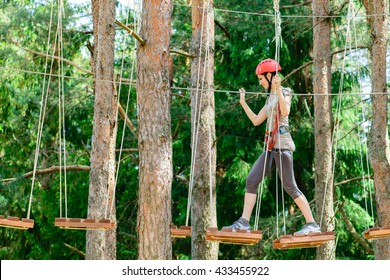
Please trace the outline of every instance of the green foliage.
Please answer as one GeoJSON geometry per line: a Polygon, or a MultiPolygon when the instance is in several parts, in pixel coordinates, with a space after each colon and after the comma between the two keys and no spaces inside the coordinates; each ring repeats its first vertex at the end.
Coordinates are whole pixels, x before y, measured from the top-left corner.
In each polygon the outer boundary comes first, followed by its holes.
{"type": "MultiPolygon", "coordinates": [[[[20,176],[32,170],[33,166],[42,90],[48,88],[49,96],[38,168],[43,168],[58,164],[58,80],[55,76],[45,77],[41,73],[58,73],[58,61],[49,59],[47,65],[45,58],[21,48],[46,53],[49,42],[49,55],[53,50],[57,25],[57,9],[41,1],[3,1],[0,6],[0,179],[19,178],[10,183],[0,182],[0,214],[22,217],[26,215],[31,187],[31,180],[20,176]],[[49,27],[52,35],[48,41],[49,27]]],[[[231,1],[214,1],[215,19],[225,30],[215,25],[215,89],[236,91],[243,86],[247,91],[262,92],[254,72],[259,61],[268,57],[275,57],[274,21],[272,1],[231,1]],[[244,11],[258,14],[228,12],[227,10],[244,11]]],[[[263,149],[264,126],[254,127],[239,104],[239,96],[235,93],[215,92],[217,163],[217,218],[219,227],[230,224],[241,215],[247,175],[263,149]]],[[[370,128],[371,106],[369,99],[363,101],[363,107],[359,96],[348,94],[362,91],[358,83],[369,78],[369,63],[366,50],[353,51],[348,49],[345,56],[341,53],[334,56],[332,70],[332,92],[342,92],[340,115],[337,115],[337,97],[333,98],[334,123],[339,124],[335,179],[335,183],[373,173],[367,169],[367,133],[370,128]]],[[[53,226],[54,218],[60,215],[59,173],[36,177],[31,215],[36,224],[33,230],[21,231],[10,229],[0,229],[0,259],[83,259],[71,247],[85,252],[85,232],[61,230],[53,226]]],[[[171,109],[173,150],[172,224],[185,225],[191,160],[191,124],[190,91],[176,88],[191,88],[191,58],[172,54],[174,67],[171,109]]],[[[286,233],[291,233],[303,226],[303,217],[293,201],[285,193],[283,202],[279,188],[276,200],[276,176],[274,172],[263,184],[259,225],[264,234],[263,240],[256,246],[220,245],[219,259],[315,259],[315,249],[273,250],[271,241],[283,233],[284,218],[286,222],[286,233]]],[[[66,116],[67,164],[89,165],[89,152],[91,147],[93,108],[93,85],[91,76],[65,63],[66,116]]],[[[116,191],[117,243],[117,259],[137,259],[137,244],[138,154],[123,152],[121,159],[116,191]]],[[[289,123],[295,143],[294,166],[296,181],[314,209],[314,156],[313,97],[294,94],[289,123]]],[[[284,76],[311,60],[312,32],[311,5],[298,5],[306,2],[281,0],[282,26],[282,41],[280,59],[284,76]]],[[[90,56],[85,44],[92,42],[91,27],[91,5],[65,6],[63,56],[85,69],[90,69],[90,56]]],[[[374,222],[375,201],[370,196],[374,189],[372,180],[356,180],[335,187],[335,206],[343,205],[343,209],[358,233],[374,222]]],[[[192,52],[191,39],[191,9],[184,0],[174,1],[171,48],[192,52]]],[[[68,172],[68,216],[86,217],[88,208],[88,172],[68,172]]],[[[337,259],[372,259],[355,240],[347,228],[341,214],[336,213],[337,259]]],[[[131,72],[135,54],[134,41],[118,28],[115,45],[115,71],[126,79],[137,79],[131,72]]],[[[312,92],[310,68],[306,68],[297,72],[282,84],[297,93],[312,92]]],[[[137,127],[136,87],[123,84],[117,88],[122,106],[128,105],[128,116],[137,127]]],[[[346,18],[334,17],[332,21],[332,50],[344,50],[346,38],[346,18]]],[[[191,259],[191,243],[189,239],[174,239],[173,244],[173,258],[182,260],[191,259]]],[[[125,148],[137,148],[137,137],[127,129],[123,132],[123,120],[119,119],[117,148],[123,136],[125,148]]],[[[359,19],[356,23],[358,44],[365,46],[369,40],[365,22],[359,19]]],[[[256,114],[266,102],[264,95],[248,96],[248,104],[256,114]]],[[[118,18],[123,22],[133,23],[133,15],[118,3],[118,18]]],[[[334,11],[345,1],[332,1],[334,11]]],[[[347,5],[339,12],[346,15],[347,5]]]]}

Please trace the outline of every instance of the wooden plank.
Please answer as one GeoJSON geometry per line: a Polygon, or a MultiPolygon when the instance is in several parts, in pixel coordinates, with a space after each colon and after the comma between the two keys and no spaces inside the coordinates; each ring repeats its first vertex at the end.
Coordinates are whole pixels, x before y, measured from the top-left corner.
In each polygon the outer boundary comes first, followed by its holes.
{"type": "Polygon", "coordinates": [[[317,235],[319,234],[317,234],[300,236],[295,236],[297,235],[291,236],[289,235],[280,237],[280,243],[304,243],[309,242],[326,241],[333,240],[334,238],[334,234],[331,234],[326,233],[317,235]]]}
{"type": "Polygon", "coordinates": [[[317,247],[321,246],[335,238],[334,232],[322,232],[320,233],[312,233],[308,235],[285,235],[278,238],[273,241],[273,248],[278,249],[283,249],[306,248],[310,248],[317,247]]]}
{"type": "Polygon", "coordinates": [[[103,220],[93,219],[92,219],[70,218],[55,218],[55,226],[59,227],[63,229],[87,230],[110,230],[115,228],[115,222],[111,220],[101,219],[103,220]]]}
{"type": "Polygon", "coordinates": [[[377,239],[390,238],[390,226],[385,226],[383,227],[378,227],[370,228],[363,232],[364,238],[369,239],[377,239]]]}
{"type": "Polygon", "coordinates": [[[233,231],[230,229],[223,229],[219,232],[217,228],[208,228],[206,235],[206,240],[219,242],[224,243],[232,244],[247,245],[253,245],[258,243],[262,238],[262,231],[242,231],[244,230],[233,231]]]}
{"type": "Polygon", "coordinates": [[[34,220],[30,219],[22,218],[20,221],[20,218],[16,217],[9,216],[6,220],[2,214],[0,217],[0,226],[3,227],[18,229],[26,230],[34,227],[34,220]]]}
{"type": "Polygon", "coordinates": [[[310,248],[315,248],[323,245],[326,243],[320,242],[312,242],[296,244],[284,244],[276,242],[273,242],[273,248],[276,249],[291,249],[310,248]]]}
{"type": "Polygon", "coordinates": [[[171,228],[171,237],[176,238],[184,238],[191,237],[192,233],[192,229],[191,226],[180,226],[178,229],[177,226],[173,225],[171,228]]]}

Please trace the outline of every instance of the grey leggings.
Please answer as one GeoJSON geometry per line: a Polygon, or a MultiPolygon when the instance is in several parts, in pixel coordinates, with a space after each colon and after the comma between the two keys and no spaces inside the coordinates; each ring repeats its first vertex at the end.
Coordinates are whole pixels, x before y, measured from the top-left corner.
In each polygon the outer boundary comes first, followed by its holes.
{"type": "Polygon", "coordinates": [[[263,180],[264,176],[270,175],[275,163],[279,172],[279,176],[281,176],[283,185],[286,192],[294,199],[295,199],[302,195],[302,192],[298,188],[295,179],[293,169],[293,157],[291,151],[287,150],[274,150],[270,151],[264,151],[257,160],[251,170],[246,180],[246,192],[249,193],[256,194],[259,183],[263,180]],[[265,167],[264,169],[265,161],[267,161],[265,167]]]}

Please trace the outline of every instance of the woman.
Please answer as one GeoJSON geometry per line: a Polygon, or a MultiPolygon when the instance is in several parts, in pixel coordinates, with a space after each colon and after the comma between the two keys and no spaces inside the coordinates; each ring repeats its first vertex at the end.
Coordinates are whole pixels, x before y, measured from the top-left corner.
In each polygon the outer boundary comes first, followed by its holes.
{"type": "Polygon", "coordinates": [[[267,59],[260,62],[256,69],[256,75],[258,76],[260,85],[264,87],[269,93],[266,103],[257,115],[251,110],[245,100],[245,91],[242,87],[240,90],[240,102],[245,112],[254,125],[258,126],[267,119],[266,144],[266,150],[260,156],[252,168],[246,180],[246,190],[242,215],[238,220],[231,225],[223,228],[230,228],[234,231],[239,230],[250,230],[249,222],[252,211],[256,202],[256,195],[258,186],[265,176],[271,173],[274,163],[279,171],[280,177],[285,190],[293,199],[305,217],[306,223],[296,234],[308,234],[312,232],[320,232],[320,228],[315,222],[308,202],[306,198],[298,188],[295,180],[293,168],[293,158],[292,154],[295,150],[295,146],[293,141],[289,132],[288,117],[290,112],[291,98],[291,89],[281,87],[281,80],[277,72],[282,70],[280,66],[275,60],[267,59]]]}

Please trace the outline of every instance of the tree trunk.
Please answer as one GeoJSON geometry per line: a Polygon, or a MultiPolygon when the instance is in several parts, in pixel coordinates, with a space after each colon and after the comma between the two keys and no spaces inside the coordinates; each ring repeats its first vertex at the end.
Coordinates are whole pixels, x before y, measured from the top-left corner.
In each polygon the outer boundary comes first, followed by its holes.
{"type": "MultiPolygon", "coordinates": [[[[111,214],[111,208],[113,189],[115,186],[115,147],[117,127],[116,119],[117,105],[117,97],[114,85],[114,68],[115,14],[115,0],[92,0],[93,19],[94,31],[94,43],[93,66],[95,91],[93,133],[92,141],[88,209],[88,217],[96,219],[115,219],[115,208],[111,214]],[[106,205],[108,205],[108,211],[106,211],[106,205]]],[[[116,259],[116,230],[104,231],[91,230],[86,232],[86,259],[116,259]]]]}
{"type": "MultiPolygon", "coordinates": [[[[313,78],[313,92],[320,95],[314,95],[315,121],[315,176],[316,194],[315,192],[317,215],[317,222],[322,221],[321,226],[321,231],[333,231],[335,227],[333,218],[334,214],[333,205],[333,183],[332,160],[332,103],[331,96],[331,62],[330,39],[330,19],[322,17],[328,15],[330,11],[329,4],[329,0],[313,0],[312,4],[313,12],[314,37],[313,48],[313,65],[314,69],[313,78]]],[[[322,260],[326,260],[335,259],[335,241],[327,243],[317,249],[317,259],[322,260]]]]}
{"type": "Polygon", "coordinates": [[[139,156],[139,203],[137,227],[139,241],[138,248],[138,259],[172,259],[172,247],[170,231],[171,215],[171,187],[173,174],[172,169],[172,147],[170,105],[171,92],[170,90],[169,71],[172,3],[170,0],[163,1],[158,0],[143,1],[140,36],[147,42],[144,46],[138,46],[137,55],[137,94],[139,131],[138,132],[139,156]]]}
{"type": "MultiPolygon", "coordinates": [[[[388,109],[389,99],[387,94],[376,95],[372,95],[373,115],[372,124],[370,133],[369,150],[370,161],[373,169],[376,205],[378,218],[376,222],[378,226],[390,225],[390,158],[388,128],[388,109]]],[[[388,17],[386,14],[389,10],[389,4],[388,0],[363,0],[366,10],[367,15],[376,15],[373,17],[367,17],[373,39],[371,51],[372,63],[372,93],[382,92],[387,93],[386,80],[386,54],[388,38],[388,17]]],[[[374,244],[375,258],[381,260],[390,260],[390,239],[378,239],[374,244]]]]}
{"type": "Polygon", "coordinates": [[[192,52],[198,56],[193,59],[191,73],[192,88],[194,89],[191,94],[192,138],[192,148],[194,153],[192,174],[193,178],[192,190],[191,211],[192,239],[192,259],[218,259],[218,243],[214,242],[206,241],[206,231],[209,226],[217,227],[216,216],[216,193],[215,188],[216,166],[215,126],[214,87],[214,18],[212,5],[212,1],[208,0],[196,0],[192,2],[193,7],[192,12],[192,52]],[[210,189],[212,194],[210,203],[210,189]]]}

